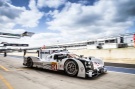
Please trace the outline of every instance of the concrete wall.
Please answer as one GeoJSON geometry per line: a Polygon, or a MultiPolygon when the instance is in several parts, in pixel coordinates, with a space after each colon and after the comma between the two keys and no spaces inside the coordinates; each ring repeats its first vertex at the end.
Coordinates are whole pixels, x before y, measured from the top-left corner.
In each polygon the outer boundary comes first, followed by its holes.
{"type": "Polygon", "coordinates": [[[135,48],[120,48],[118,49],[106,49],[92,50],[88,49],[74,50],[70,50],[70,51],[79,55],[90,56],[92,56],[102,58],[107,62],[115,62],[120,63],[118,62],[123,63],[129,63],[133,64],[131,63],[135,64],[135,48]]]}

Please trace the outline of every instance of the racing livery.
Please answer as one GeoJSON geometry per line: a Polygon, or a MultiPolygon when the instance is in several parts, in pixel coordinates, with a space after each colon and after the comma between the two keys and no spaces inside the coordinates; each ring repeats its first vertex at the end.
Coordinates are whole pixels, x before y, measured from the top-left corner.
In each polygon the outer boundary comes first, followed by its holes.
{"type": "Polygon", "coordinates": [[[88,77],[92,77],[96,75],[98,75],[102,73],[106,73],[107,71],[108,70],[104,67],[104,63],[103,60],[98,58],[92,57],[87,57],[79,56],[73,53],[71,53],[65,50],[61,50],[45,49],[42,49],[38,50],[38,57],[28,56],[24,56],[24,60],[23,65],[27,66],[28,67],[35,67],[51,70],[55,71],[59,71],[61,70],[63,71],[70,76],[76,76],[85,78],[88,77]]]}

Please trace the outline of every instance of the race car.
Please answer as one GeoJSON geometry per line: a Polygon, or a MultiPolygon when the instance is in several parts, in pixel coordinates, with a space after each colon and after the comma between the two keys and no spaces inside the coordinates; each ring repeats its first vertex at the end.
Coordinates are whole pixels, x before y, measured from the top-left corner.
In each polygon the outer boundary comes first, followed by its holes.
{"type": "Polygon", "coordinates": [[[24,60],[23,65],[27,66],[28,67],[34,67],[46,69],[56,71],[60,71],[60,70],[64,71],[67,75],[72,76],[76,76],[85,78],[88,77],[92,77],[96,75],[98,75],[102,73],[106,73],[107,71],[107,69],[105,68],[103,60],[98,58],[92,57],[85,57],[77,55],[66,50],[61,50],[45,49],[42,49],[38,50],[38,57],[28,56],[24,56],[24,60]]]}

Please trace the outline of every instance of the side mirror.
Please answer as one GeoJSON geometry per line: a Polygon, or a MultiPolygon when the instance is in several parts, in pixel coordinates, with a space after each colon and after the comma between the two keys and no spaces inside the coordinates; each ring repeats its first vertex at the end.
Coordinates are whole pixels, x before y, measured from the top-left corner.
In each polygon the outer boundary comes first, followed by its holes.
{"type": "Polygon", "coordinates": [[[95,57],[92,56],[89,56],[88,59],[90,60],[95,57]]]}
{"type": "Polygon", "coordinates": [[[89,60],[91,60],[91,57],[89,57],[89,60]]]}

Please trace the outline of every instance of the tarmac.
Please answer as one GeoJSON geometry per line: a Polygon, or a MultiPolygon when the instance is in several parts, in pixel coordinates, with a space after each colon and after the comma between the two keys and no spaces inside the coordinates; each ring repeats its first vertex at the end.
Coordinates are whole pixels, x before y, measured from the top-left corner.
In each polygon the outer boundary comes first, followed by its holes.
{"type": "Polygon", "coordinates": [[[0,89],[135,89],[135,74],[124,73],[118,72],[108,71],[108,73],[93,78],[83,79],[85,78],[71,77],[66,75],[65,73],[61,72],[55,72],[41,69],[35,68],[29,68],[25,67],[22,65],[23,61],[22,57],[8,57],[10,56],[4,57],[0,56],[0,89]]]}

